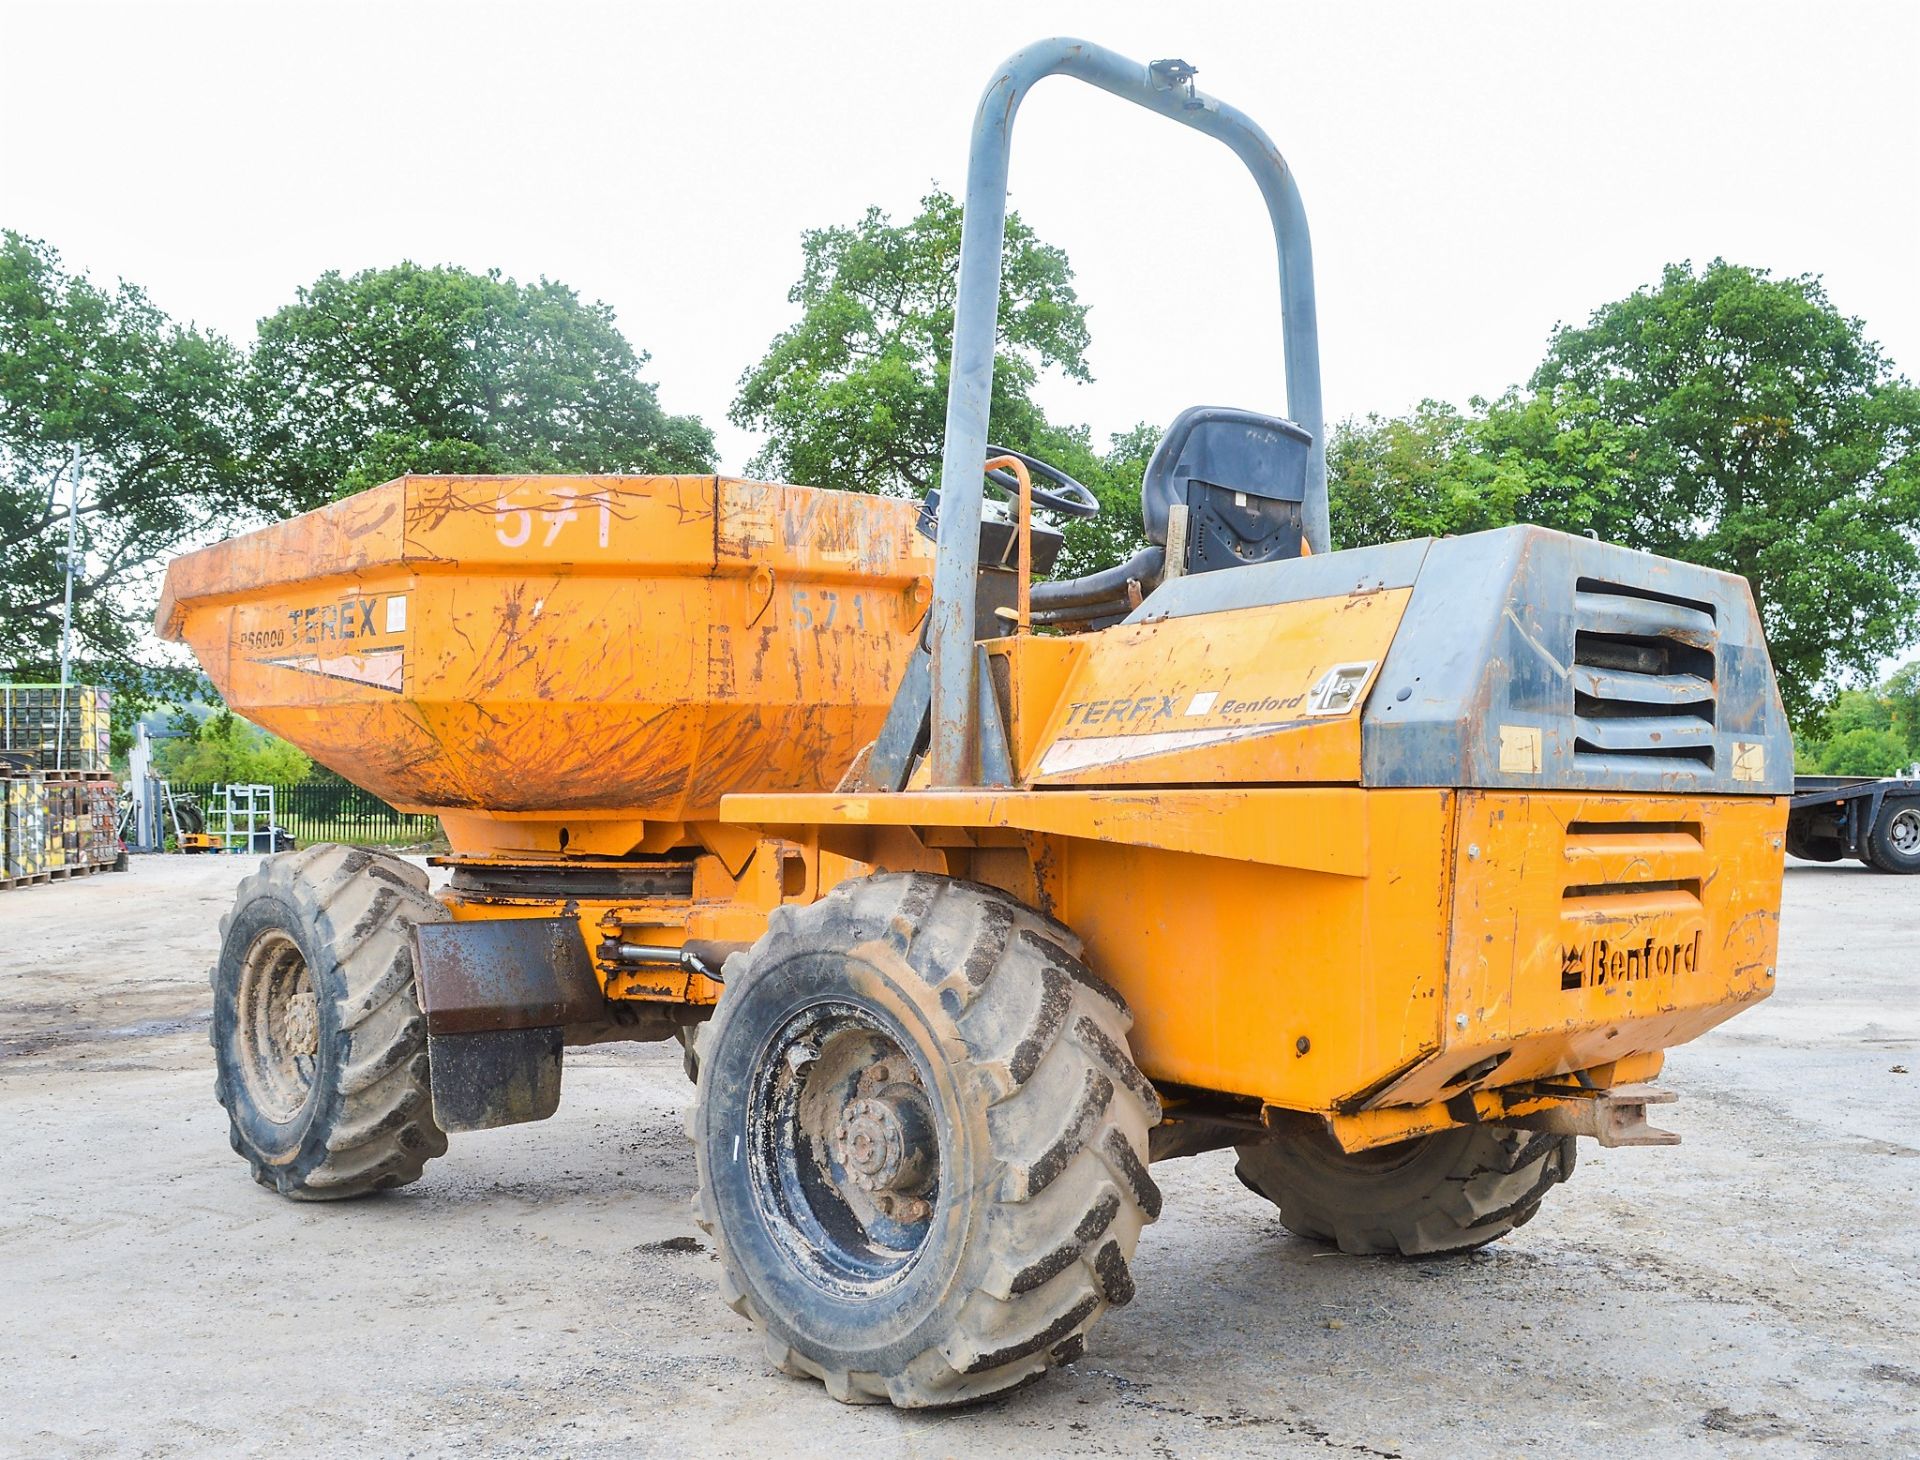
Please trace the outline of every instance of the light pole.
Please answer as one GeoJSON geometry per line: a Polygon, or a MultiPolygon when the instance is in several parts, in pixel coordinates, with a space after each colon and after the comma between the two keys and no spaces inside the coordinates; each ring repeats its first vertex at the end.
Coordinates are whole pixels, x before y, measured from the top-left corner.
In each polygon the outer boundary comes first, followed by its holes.
{"type": "Polygon", "coordinates": [[[80,497],[82,452],[80,444],[75,442],[72,453],[63,616],[60,657],[59,705],[56,739],[56,760],[58,768],[64,769],[64,743],[70,663],[75,561],[77,550],[77,521],[80,497]]]}

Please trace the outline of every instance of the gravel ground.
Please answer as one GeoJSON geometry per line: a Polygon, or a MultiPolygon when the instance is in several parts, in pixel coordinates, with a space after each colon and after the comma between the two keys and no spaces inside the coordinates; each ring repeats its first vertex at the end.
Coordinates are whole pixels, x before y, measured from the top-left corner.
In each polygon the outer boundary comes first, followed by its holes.
{"type": "Polygon", "coordinates": [[[1920,1454],[1920,882],[1840,866],[1789,865],[1780,988],[1774,1000],[1670,1058],[1667,1081],[1683,1098],[1658,1117],[1687,1138],[1680,1148],[1602,1151],[1583,1142],[1579,1170],[1529,1227],[1471,1259],[1410,1263],[1327,1254],[1288,1236],[1219,1154],[1157,1167],[1168,1209],[1140,1246],[1137,1301],[1099,1326],[1087,1359],[1010,1398],[948,1416],[846,1408],[769,1370],[747,1329],[717,1302],[713,1261],[690,1216],[693,1163],[681,1130],[688,1089],[675,1046],[600,1046],[570,1054],[562,1112],[547,1124],[468,1135],[406,1191],[346,1206],[297,1206],[257,1189],[228,1149],[206,1041],[211,936],[247,860],[146,857],[127,874],[0,893],[0,1449],[6,1455],[443,1454],[994,1455],[1721,1456],[1920,1454]]]}

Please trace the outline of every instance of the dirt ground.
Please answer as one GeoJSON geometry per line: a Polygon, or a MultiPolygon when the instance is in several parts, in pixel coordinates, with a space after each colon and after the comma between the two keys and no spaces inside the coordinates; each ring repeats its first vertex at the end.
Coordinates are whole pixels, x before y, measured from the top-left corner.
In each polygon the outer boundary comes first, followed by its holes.
{"type": "Polygon", "coordinates": [[[747,1329],[717,1302],[714,1263],[689,1211],[694,1165],[681,1128],[688,1091],[676,1046],[601,1046],[570,1054],[561,1115],[546,1124],[468,1135],[406,1191],[343,1206],[296,1206],[256,1188],[230,1150],[212,1091],[205,975],[216,921],[249,860],[143,857],[128,874],[0,893],[0,1452],[24,1456],[277,1454],[830,1455],[840,1459],[960,1455],[1748,1456],[1920,1454],[1920,883],[1845,866],[1790,865],[1778,995],[1670,1060],[1667,1081],[1683,1098],[1660,1114],[1686,1141],[1675,1149],[1582,1150],[1579,1169],[1530,1226],[1472,1259],[1408,1263],[1330,1255],[1288,1236],[1219,1154],[1157,1167],[1168,1207],[1139,1249],[1137,1301],[1100,1325],[1087,1359],[1008,1399],[947,1416],[839,1407],[816,1385],[771,1373],[747,1329]]]}

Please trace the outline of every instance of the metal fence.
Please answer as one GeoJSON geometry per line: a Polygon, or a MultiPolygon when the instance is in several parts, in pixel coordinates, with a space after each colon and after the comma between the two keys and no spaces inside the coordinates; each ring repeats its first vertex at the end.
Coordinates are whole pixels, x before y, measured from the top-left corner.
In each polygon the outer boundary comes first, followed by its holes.
{"type": "MultiPolygon", "coordinates": [[[[426,842],[439,834],[440,826],[437,817],[402,813],[361,787],[328,778],[275,787],[275,824],[285,829],[303,846],[322,841],[365,846],[402,846],[426,842]]],[[[224,798],[218,785],[173,783],[171,790],[176,797],[192,794],[206,817],[206,829],[215,832],[223,830],[219,823],[224,798]]]]}

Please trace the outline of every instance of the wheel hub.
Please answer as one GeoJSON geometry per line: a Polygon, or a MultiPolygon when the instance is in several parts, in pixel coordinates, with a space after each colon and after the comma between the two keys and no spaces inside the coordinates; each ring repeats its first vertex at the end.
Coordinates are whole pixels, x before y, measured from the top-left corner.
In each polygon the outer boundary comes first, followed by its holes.
{"type": "Polygon", "coordinates": [[[288,999],[285,1017],[284,1038],[289,1055],[311,1057],[318,1052],[318,1022],[316,998],[311,990],[302,990],[288,999]]]}
{"type": "Polygon", "coordinates": [[[1920,852],[1920,812],[1903,811],[1894,818],[1890,830],[1890,839],[1895,848],[1903,855],[1911,856],[1920,852]]]}
{"type": "Polygon", "coordinates": [[[795,1014],[764,1049],[749,1099],[748,1129],[761,1134],[748,1148],[749,1169],[763,1210],[798,1265],[831,1293],[878,1292],[902,1280],[927,1242],[942,1186],[939,1115],[918,1065],[889,1025],[861,1006],[836,1000],[810,1005],[795,1014]]]}
{"type": "Polygon", "coordinates": [[[237,1074],[247,1088],[251,1104],[278,1124],[292,1121],[305,1105],[313,1089],[320,1040],[319,1011],[311,973],[296,943],[278,931],[262,935],[246,953],[234,993],[237,1033],[237,1074]]]}
{"type": "Polygon", "coordinates": [[[916,1086],[903,1081],[881,1084],[887,1073],[883,1065],[860,1082],[873,1092],[850,1099],[842,1109],[835,1131],[836,1152],[853,1185],[876,1197],[876,1205],[898,1218],[913,1219],[893,1202],[878,1199],[890,1197],[916,1198],[928,1188],[933,1162],[932,1118],[925,1096],[916,1086]]]}
{"type": "Polygon", "coordinates": [[[898,1173],[906,1147],[898,1112],[888,1101],[860,1098],[844,1108],[836,1134],[842,1160],[855,1184],[869,1191],[891,1190],[898,1173]]]}

